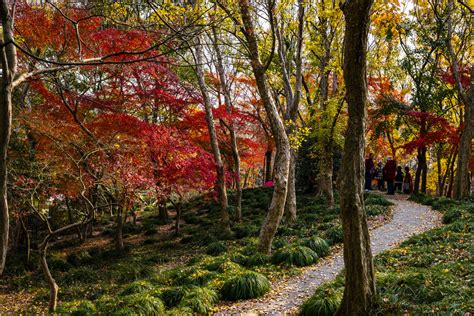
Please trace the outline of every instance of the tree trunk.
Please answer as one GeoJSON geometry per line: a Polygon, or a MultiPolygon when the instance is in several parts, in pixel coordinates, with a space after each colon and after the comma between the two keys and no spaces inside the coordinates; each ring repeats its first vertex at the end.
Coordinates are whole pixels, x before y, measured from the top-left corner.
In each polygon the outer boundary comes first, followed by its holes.
{"type": "Polygon", "coordinates": [[[270,93],[265,73],[266,69],[260,59],[257,40],[248,0],[241,0],[238,3],[243,24],[242,30],[246,40],[250,61],[255,78],[258,91],[265,109],[276,144],[276,152],[274,168],[275,169],[274,180],[274,191],[267,215],[261,229],[260,233],[258,249],[261,253],[270,254],[272,242],[279,224],[283,215],[286,200],[288,181],[290,158],[290,146],[283,122],[274,103],[270,93]]]}
{"type": "Polygon", "coordinates": [[[46,240],[46,243],[41,247],[40,252],[40,262],[43,272],[43,273],[48,284],[50,289],[49,308],[49,312],[52,313],[56,310],[59,287],[56,282],[54,278],[53,278],[49,269],[46,257],[47,251],[48,242],[46,240]]]}
{"type": "Polygon", "coordinates": [[[466,102],[464,105],[464,125],[459,146],[457,169],[454,184],[454,199],[462,199],[470,196],[469,162],[472,157],[472,141],[474,134],[474,87],[473,83],[474,69],[474,65],[471,68],[471,85],[466,97],[466,102]]]}
{"type": "Polygon", "coordinates": [[[288,189],[285,210],[287,218],[290,223],[294,223],[296,221],[297,217],[296,194],[296,170],[297,152],[295,149],[291,149],[290,166],[288,180],[288,189]]]}
{"type": "Polygon", "coordinates": [[[2,74],[0,81],[0,275],[3,273],[5,265],[8,246],[9,226],[9,216],[7,194],[7,154],[11,132],[12,112],[12,81],[16,74],[17,62],[16,53],[16,49],[13,43],[14,38],[13,31],[13,18],[9,11],[9,1],[5,0],[0,0],[0,15],[2,26],[2,33],[0,55],[2,74]],[[3,43],[8,43],[4,46],[3,47],[3,43]]]}
{"type": "MultiPolygon", "coordinates": [[[[240,173],[241,171],[241,164],[237,141],[237,137],[234,126],[233,121],[229,122],[227,127],[230,133],[231,142],[232,154],[234,165],[234,170],[236,189],[236,198],[235,202],[236,216],[236,221],[240,222],[242,219],[242,186],[240,173]]],[[[226,76],[222,57],[219,45],[217,32],[215,27],[212,27],[213,34],[214,40],[214,48],[216,53],[217,61],[216,67],[219,75],[220,83],[220,89],[224,97],[226,107],[226,111],[231,115],[233,107],[229,88],[226,76]]]]}
{"type": "Polygon", "coordinates": [[[345,287],[342,302],[337,315],[368,315],[376,293],[373,263],[366,214],[364,208],[363,186],[364,172],[364,158],[367,92],[366,63],[367,40],[369,25],[369,16],[372,0],[347,0],[342,5],[346,23],[344,42],[344,79],[346,86],[346,99],[348,106],[348,124],[344,147],[344,155],[341,166],[340,185],[341,198],[340,202],[342,222],[344,234],[345,287]]]}
{"type": "Polygon", "coordinates": [[[182,212],[181,203],[177,203],[175,206],[176,212],[175,229],[175,235],[179,235],[180,231],[180,224],[181,216],[182,212]]]}
{"type": "Polygon", "coordinates": [[[195,56],[196,66],[195,66],[198,83],[202,96],[206,114],[206,119],[210,136],[210,141],[216,165],[217,179],[216,185],[221,211],[221,219],[225,229],[230,229],[230,220],[228,210],[228,203],[225,180],[225,174],[224,165],[221,157],[216,130],[215,128],[211,102],[208,92],[207,86],[204,79],[204,72],[203,67],[204,61],[202,49],[202,44],[198,36],[195,48],[195,56]]]}
{"type": "Polygon", "coordinates": [[[161,222],[162,221],[167,221],[169,219],[169,215],[165,204],[161,202],[158,205],[158,216],[161,222]]]}
{"type": "Polygon", "coordinates": [[[123,209],[121,205],[120,204],[117,208],[116,225],[117,223],[115,240],[116,246],[116,250],[119,252],[123,252],[124,248],[125,250],[123,239],[123,226],[124,222],[123,217],[123,209]]]}
{"type": "Polygon", "coordinates": [[[265,164],[264,179],[264,183],[268,182],[266,181],[270,181],[273,179],[272,172],[272,150],[268,149],[267,150],[265,153],[265,164]]]}
{"type": "Polygon", "coordinates": [[[325,197],[327,202],[329,206],[334,206],[333,181],[333,166],[332,147],[330,153],[329,150],[324,150],[321,154],[319,164],[319,192],[325,197]]]}
{"type": "Polygon", "coordinates": [[[417,157],[418,163],[415,175],[414,188],[414,192],[415,194],[420,192],[420,184],[421,186],[421,192],[426,193],[426,177],[425,180],[425,189],[423,192],[423,174],[426,167],[426,149],[427,148],[422,147],[418,148],[418,152],[417,157]]]}

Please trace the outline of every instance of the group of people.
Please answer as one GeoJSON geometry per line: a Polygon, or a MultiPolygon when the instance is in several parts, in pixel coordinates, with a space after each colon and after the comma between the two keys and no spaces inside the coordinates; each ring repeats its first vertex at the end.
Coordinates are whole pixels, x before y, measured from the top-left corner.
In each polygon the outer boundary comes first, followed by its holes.
{"type": "Polygon", "coordinates": [[[365,191],[372,191],[372,181],[377,179],[377,186],[380,191],[385,191],[385,181],[387,184],[387,194],[394,195],[396,191],[402,192],[406,194],[411,194],[413,191],[413,182],[409,167],[405,166],[403,173],[402,167],[397,165],[396,161],[392,157],[388,157],[384,166],[381,161],[375,166],[372,152],[365,161],[365,191]]]}

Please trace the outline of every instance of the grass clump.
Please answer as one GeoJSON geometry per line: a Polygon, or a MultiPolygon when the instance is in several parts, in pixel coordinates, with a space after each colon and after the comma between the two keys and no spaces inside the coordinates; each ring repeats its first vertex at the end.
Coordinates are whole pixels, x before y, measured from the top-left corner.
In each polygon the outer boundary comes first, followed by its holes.
{"type": "Polygon", "coordinates": [[[318,255],[314,251],[307,247],[303,246],[293,246],[291,247],[286,247],[279,250],[272,256],[272,262],[278,264],[283,264],[291,266],[296,266],[301,267],[310,265],[314,263],[318,260],[318,255]]]}
{"type": "Polygon", "coordinates": [[[341,225],[335,225],[337,226],[333,226],[326,231],[326,235],[327,239],[331,245],[342,242],[343,240],[344,233],[341,225]]]}
{"type": "Polygon", "coordinates": [[[255,298],[263,295],[270,290],[270,283],[267,278],[263,275],[259,273],[253,272],[247,272],[240,275],[230,279],[225,282],[221,290],[221,294],[224,299],[233,301],[242,299],[246,299],[255,298]]]}
{"type": "Polygon", "coordinates": [[[314,295],[304,303],[299,314],[301,316],[330,316],[334,315],[337,311],[339,307],[340,303],[342,299],[342,291],[330,288],[326,289],[323,288],[316,291],[314,295]]]}
{"type": "Polygon", "coordinates": [[[221,242],[217,241],[212,243],[207,246],[206,253],[209,255],[216,256],[221,254],[227,251],[227,246],[221,242]]]}
{"type": "Polygon", "coordinates": [[[144,293],[148,292],[153,289],[153,285],[146,281],[142,280],[140,281],[136,281],[128,285],[124,288],[120,294],[120,295],[124,296],[132,294],[144,293]]]}
{"type": "Polygon", "coordinates": [[[96,307],[94,303],[88,300],[74,300],[76,301],[67,302],[63,303],[58,307],[57,312],[61,314],[61,313],[73,316],[85,316],[98,313],[96,307]]]}
{"type": "Polygon", "coordinates": [[[126,296],[119,296],[115,298],[106,298],[98,305],[99,313],[107,314],[120,315],[160,315],[164,313],[165,307],[162,301],[158,298],[146,293],[139,293],[126,296]]]}
{"type": "Polygon", "coordinates": [[[322,257],[327,255],[329,252],[329,245],[325,239],[318,237],[312,237],[304,240],[303,239],[302,245],[307,247],[314,251],[318,256],[318,257],[322,257]]]}
{"type": "Polygon", "coordinates": [[[209,314],[214,304],[218,302],[218,294],[214,291],[207,288],[194,287],[186,291],[181,300],[178,307],[190,309],[192,312],[202,314],[209,314]]]}

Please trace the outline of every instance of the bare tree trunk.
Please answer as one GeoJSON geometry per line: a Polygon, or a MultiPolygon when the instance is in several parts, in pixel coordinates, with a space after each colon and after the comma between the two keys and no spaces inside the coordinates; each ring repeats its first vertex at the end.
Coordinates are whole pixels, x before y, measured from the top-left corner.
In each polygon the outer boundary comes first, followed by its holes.
{"type": "Polygon", "coordinates": [[[366,110],[367,96],[366,60],[368,30],[370,21],[369,14],[373,0],[347,0],[341,5],[345,18],[346,23],[344,41],[344,79],[346,86],[346,100],[348,104],[348,124],[344,147],[344,156],[342,162],[340,180],[340,188],[341,196],[340,201],[342,222],[344,233],[345,287],[342,302],[337,315],[367,315],[370,310],[376,293],[373,262],[363,195],[365,133],[367,109],[366,110]]]}
{"type": "Polygon", "coordinates": [[[290,223],[294,223],[296,221],[297,217],[296,194],[296,169],[297,153],[295,149],[291,149],[290,164],[289,174],[288,181],[288,189],[285,210],[286,208],[286,214],[287,218],[290,223]]]}
{"type": "Polygon", "coordinates": [[[225,180],[225,174],[224,165],[221,157],[216,130],[215,128],[211,102],[208,92],[207,86],[204,79],[204,74],[203,67],[204,61],[202,49],[202,45],[199,36],[197,39],[197,44],[195,48],[195,56],[196,66],[195,66],[198,83],[202,96],[206,114],[206,119],[210,136],[211,145],[216,165],[217,179],[216,185],[218,194],[221,211],[221,219],[225,229],[230,229],[230,220],[228,210],[228,203],[225,180]]]}
{"type": "Polygon", "coordinates": [[[117,206],[116,225],[117,223],[116,230],[115,242],[116,244],[116,251],[121,252],[125,249],[123,239],[123,228],[124,224],[123,213],[123,209],[122,205],[117,206]]]}
{"type": "MultiPolygon", "coordinates": [[[[234,164],[234,168],[236,189],[236,199],[235,203],[236,215],[236,221],[240,222],[242,219],[242,186],[240,172],[241,174],[241,164],[237,141],[237,137],[234,126],[233,122],[229,122],[227,126],[230,133],[232,153],[233,160],[234,164]]],[[[214,48],[216,53],[217,61],[216,67],[219,75],[221,91],[224,96],[227,111],[230,115],[232,112],[233,106],[227,79],[225,75],[225,71],[221,51],[219,45],[217,32],[215,27],[213,25],[212,29],[214,40],[214,48]]]]}
{"type": "Polygon", "coordinates": [[[424,147],[420,147],[419,149],[418,147],[418,152],[417,156],[418,164],[417,169],[415,175],[414,188],[414,192],[415,194],[420,192],[425,193],[426,193],[426,172],[427,168],[426,161],[426,148],[424,147]],[[421,190],[420,188],[421,185],[421,190]]]}
{"type": "Polygon", "coordinates": [[[447,43],[449,55],[451,60],[451,64],[458,92],[459,98],[464,104],[464,125],[459,146],[458,161],[454,185],[454,196],[456,199],[460,199],[471,196],[470,195],[469,162],[471,158],[472,142],[474,135],[474,66],[471,66],[471,75],[470,86],[466,89],[462,86],[458,63],[456,54],[451,42],[453,30],[452,13],[454,6],[454,0],[448,0],[448,13],[447,26],[448,30],[447,35],[447,43]]]}
{"type": "Polygon", "coordinates": [[[268,254],[271,252],[271,245],[277,229],[283,215],[287,193],[290,158],[290,146],[283,122],[274,103],[270,93],[265,73],[267,68],[262,64],[260,59],[257,40],[249,2],[248,0],[241,0],[238,3],[243,24],[242,32],[244,33],[249,54],[250,62],[256,81],[258,91],[266,111],[266,112],[276,144],[276,154],[275,158],[274,191],[267,215],[261,229],[258,248],[260,252],[268,254]]]}
{"type": "Polygon", "coordinates": [[[46,257],[47,253],[47,241],[46,244],[41,247],[40,252],[40,262],[43,272],[43,273],[48,284],[50,289],[49,308],[49,312],[53,313],[56,309],[57,305],[57,300],[59,288],[49,269],[46,257]]]}
{"type": "Polygon", "coordinates": [[[272,151],[268,149],[267,150],[265,153],[265,162],[264,179],[264,183],[268,182],[266,181],[270,181],[273,179],[272,170],[272,151]]]}
{"type": "Polygon", "coordinates": [[[167,221],[169,219],[169,215],[166,206],[166,204],[162,202],[159,202],[158,205],[158,216],[161,221],[167,221]]]}
{"type": "Polygon", "coordinates": [[[11,133],[12,111],[12,81],[16,74],[17,66],[16,49],[13,43],[14,38],[13,31],[13,18],[9,11],[9,1],[5,0],[0,0],[0,15],[2,26],[2,33],[0,55],[2,73],[0,81],[0,275],[3,273],[5,265],[8,246],[9,226],[9,216],[7,194],[7,153],[11,133]]]}

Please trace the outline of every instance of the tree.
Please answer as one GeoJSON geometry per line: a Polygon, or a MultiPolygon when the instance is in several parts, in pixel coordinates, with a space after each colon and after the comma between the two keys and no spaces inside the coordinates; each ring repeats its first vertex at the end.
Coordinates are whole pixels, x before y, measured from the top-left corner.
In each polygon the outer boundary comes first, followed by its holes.
{"type": "Polygon", "coordinates": [[[346,21],[344,40],[344,79],[346,86],[346,99],[348,106],[348,126],[346,132],[339,187],[341,192],[340,199],[341,214],[344,236],[345,289],[338,315],[367,315],[372,305],[376,293],[374,271],[369,234],[366,215],[364,208],[363,186],[364,172],[364,160],[366,117],[367,89],[366,67],[367,41],[369,26],[369,14],[373,1],[369,0],[349,0],[342,3],[342,8],[346,21]]]}
{"type": "MultiPolygon", "coordinates": [[[[267,215],[260,231],[259,242],[258,248],[260,252],[270,254],[272,242],[284,212],[287,194],[290,157],[290,144],[281,118],[271,96],[266,76],[266,65],[262,63],[260,56],[251,8],[247,0],[243,0],[238,2],[242,24],[242,31],[244,35],[248,49],[248,56],[255,78],[258,91],[265,109],[276,144],[276,154],[274,168],[275,172],[274,179],[274,191],[267,215]]],[[[272,10],[270,4],[269,10],[272,10]]]]}
{"type": "Polygon", "coordinates": [[[452,71],[455,81],[456,90],[458,91],[459,98],[464,105],[464,121],[459,148],[458,157],[457,169],[454,186],[454,197],[457,199],[461,199],[470,196],[469,164],[471,156],[472,142],[474,135],[474,66],[471,65],[470,82],[469,87],[464,86],[462,80],[463,74],[458,64],[458,57],[456,54],[452,44],[453,38],[453,20],[454,0],[448,0],[447,26],[448,30],[446,39],[448,50],[448,54],[451,64],[452,71]]]}

